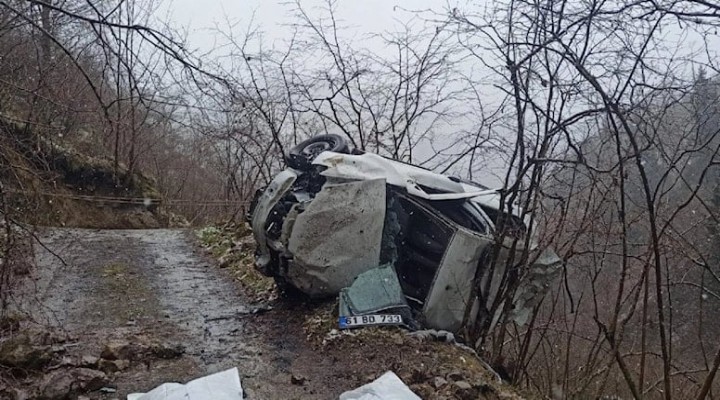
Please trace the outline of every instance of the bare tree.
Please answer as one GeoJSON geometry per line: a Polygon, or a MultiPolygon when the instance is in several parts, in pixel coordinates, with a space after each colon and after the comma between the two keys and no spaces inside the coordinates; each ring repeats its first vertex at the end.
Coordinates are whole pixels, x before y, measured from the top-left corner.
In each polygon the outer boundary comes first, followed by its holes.
{"type": "MultiPolygon", "coordinates": [[[[499,324],[488,347],[497,361],[512,353],[514,377],[550,396],[557,389],[569,396],[596,396],[611,390],[638,398],[652,394],[671,399],[695,387],[695,397],[705,398],[712,387],[718,364],[704,356],[709,342],[678,346],[709,326],[703,319],[703,296],[673,289],[677,285],[698,285],[701,293],[713,268],[707,261],[709,248],[692,243],[707,233],[703,228],[691,232],[681,226],[696,226],[718,212],[709,199],[717,184],[714,176],[718,145],[716,127],[699,136],[698,121],[691,109],[694,85],[691,66],[714,69],[709,43],[717,17],[717,7],[699,2],[532,3],[512,1],[496,5],[484,15],[468,10],[451,10],[462,42],[496,78],[497,87],[505,96],[505,126],[494,125],[495,135],[513,138],[505,184],[508,211],[519,201],[524,212],[534,212],[529,225],[540,224],[547,234],[539,241],[557,248],[564,263],[564,278],[525,327],[499,324]],[[698,52],[677,50],[662,33],[679,25],[681,34],[700,38],[698,52]],[[678,314],[678,306],[698,317],[678,314]]],[[[521,273],[530,256],[506,262],[505,273],[521,273]]],[[[506,298],[518,289],[508,286],[506,298]]]]}

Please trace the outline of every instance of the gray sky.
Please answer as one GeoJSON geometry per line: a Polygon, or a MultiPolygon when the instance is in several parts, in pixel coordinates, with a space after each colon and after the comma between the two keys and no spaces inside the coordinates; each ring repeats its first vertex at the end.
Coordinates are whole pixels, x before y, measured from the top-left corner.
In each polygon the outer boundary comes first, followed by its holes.
{"type": "MultiPolygon", "coordinates": [[[[169,0],[162,4],[157,14],[163,20],[167,19],[176,27],[185,27],[189,34],[188,38],[192,47],[204,52],[211,50],[214,44],[212,29],[216,26],[227,27],[227,20],[238,24],[235,30],[238,34],[244,31],[251,22],[254,13],[254,24],[260,26],[269,41],[282,40],[288,37],[290,31],[285,25],[291,21],[290,14],[291,5],[282,0],[169,0]]],[[[347,32],[357,40],[370,33],[379,33],[395,29],[400,22],[409,18],[409,14],[396,7],[416,10],[433,9],[440,11],[448,7],[448,0],[338,0],[337,17],[346,25],[353,28],[347,32]]],[[[323,0],[301,0],[302,6],[311,12],[317,7],[323,4],[323,0]]]]}

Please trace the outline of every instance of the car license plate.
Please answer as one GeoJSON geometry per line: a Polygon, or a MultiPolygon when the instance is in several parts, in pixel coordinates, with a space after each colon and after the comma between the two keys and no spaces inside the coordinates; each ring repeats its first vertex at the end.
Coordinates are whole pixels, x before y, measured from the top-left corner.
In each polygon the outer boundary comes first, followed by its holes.
{"type": "Polygon", "coordinates": [[[339,327],[343,329],[363,326],[376,325],[400,325],[403,323],[401,315],[380,314],[376,315],[348,316],[339,316],[339,327]]]}

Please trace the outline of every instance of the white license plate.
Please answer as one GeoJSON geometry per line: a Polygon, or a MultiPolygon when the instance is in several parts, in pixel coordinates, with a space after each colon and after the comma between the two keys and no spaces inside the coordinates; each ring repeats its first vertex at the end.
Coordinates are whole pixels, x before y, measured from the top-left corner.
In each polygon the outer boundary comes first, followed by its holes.
{"type": "Polygon", "coordinates": [[[403,323],[401,315],[379,314],[377,315],[347,316],[340,316],[339,321],[339,327],[342,329],[362,326],[377,325],[399,325],[403,323]]]}

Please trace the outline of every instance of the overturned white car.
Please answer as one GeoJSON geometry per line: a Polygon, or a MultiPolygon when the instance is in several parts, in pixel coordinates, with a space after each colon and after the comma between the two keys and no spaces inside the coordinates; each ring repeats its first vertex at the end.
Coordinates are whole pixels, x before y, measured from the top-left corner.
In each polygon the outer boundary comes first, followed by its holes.
{"type": "MultiPolygon", "coordinates": [[[[489,254],[495,243],[494,222],[501,210],[499,193],[479,185],[369,153],[351,152],[343,138],[335,135],[322,135],[310,139],[293,148],[287,158],[289,168],[279,173],[255,200],[250,213],[251,224],[257,244],[256,266],[264,274],[275,278],[281,286],[291,286],[312,297],[333,296],[352,284],[358,276],[382,265],[390,265],[395,270],[404,296],[422,326],[457,332],[465,324],[473,324],[478,317],[495,320],[497,315],[488,315],[488,309],[495,300],[500,282],[506,274],[506,262],[496,262],[494,268],[488,268],[489,254]]],[[[516,291],[511,308],[512,318],[520,324],[559,270],[559,260],[551,250],[538,254],[522,276],[532,278],[516,291]]],[[[522,220],[515,215],[506,216],[506,235],[517,238],[528,234],[522,220]]],[[[506,247],[501,252],[507,258],[506,247]]]]}

